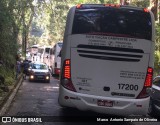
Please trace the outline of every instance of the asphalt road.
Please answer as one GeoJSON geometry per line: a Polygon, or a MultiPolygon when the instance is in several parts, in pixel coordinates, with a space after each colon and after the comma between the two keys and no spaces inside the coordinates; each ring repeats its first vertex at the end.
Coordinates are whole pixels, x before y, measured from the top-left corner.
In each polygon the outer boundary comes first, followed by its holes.
{"type": "MultiPolygon", "coordinates": [[[[24,81],[20,87],[18,92],[12,103],[5,116],[10,116],[17,117],[17,119],[14,119],[14,122],[10,123],[3,123],[1,124],[8,125],[20,125],[24,124],[29,125],[77,125],[89,125],[87,124],[94,125],[92,124],[97,125],[101,124],[106,125],[106,124],[113,125],[118,125],[116,124],[123,125],[159,125],[160,123],[160,122],[152,122],[148,121],[144,122],[116,122],[110,121],[111,117],[112,118],[123,119],[124,121],[124,117],[110,116],[109,116],[102,114],[98,114],[93,112],[85,111],[80,111],[76,109],[68,109],[60,107],[58,103],[58,102],[59,80],[55,78],[52,77],[50,83],[36,82],[29,82],[28,79],[24,81]],[[33,122],[27,123],[24,121],[30,121],[28,120],[33,121],[43,121],[42,123],[38,122],[39,123],[33,122]],[[100,122],[97,121],[97,118],[101,118],[107,121],[100,122]],[[38,119],[32,119],[32,117],[36,118],[38,119]],[[17,123],[16,120],[20,120],[17,123]],[[107,120],[109,120],[109,121],[108,123],[107,120]],[[19,116],[20,119],[18,119],[19,116]],[[91,121],[92,123],[89,122],[91,121]]],[[[154,118],[148,117],[150,118],[140,117],[144,120],[149,120],[154,118]]],[[[140,119],[138,118],[136,117],[136,119],[140,119]]]]}

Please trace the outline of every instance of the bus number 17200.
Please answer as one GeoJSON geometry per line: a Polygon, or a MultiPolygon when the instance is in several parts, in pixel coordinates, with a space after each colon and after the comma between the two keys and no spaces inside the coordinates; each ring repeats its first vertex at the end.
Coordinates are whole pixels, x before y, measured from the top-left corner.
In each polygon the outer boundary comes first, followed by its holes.
{"type": "Polygon", "coordinates": [[[119,89],[128,90],[132,90],[137,91],[138,89],[138,85],[128,84],[119,83],[118,85],[119,89]]]}

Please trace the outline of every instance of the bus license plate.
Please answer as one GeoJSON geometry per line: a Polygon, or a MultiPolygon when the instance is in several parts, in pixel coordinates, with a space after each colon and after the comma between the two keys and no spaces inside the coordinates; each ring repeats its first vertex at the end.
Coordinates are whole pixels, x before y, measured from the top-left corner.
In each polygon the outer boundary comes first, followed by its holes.
{"type": "Polygon", "coordinates": [[[97,100],[97,105],[99,106],[112,107],[113,107],[113,101],[101,100],[97,100]]]}

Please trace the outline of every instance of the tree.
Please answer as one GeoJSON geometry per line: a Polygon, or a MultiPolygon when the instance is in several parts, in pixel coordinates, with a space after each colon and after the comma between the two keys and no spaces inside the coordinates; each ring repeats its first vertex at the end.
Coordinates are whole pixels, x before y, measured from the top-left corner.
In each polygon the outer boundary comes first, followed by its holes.
{"type": "Polygon", "coordinates": [[[152,0],[151,3],[151,10],[153,13],[156,21],[158,18],[158,11],[157,13],[158,9],[158,0],[152,0]]]}
{"type": "MultiPolygon", "coordinates": [[[[35,17],[34,15],[33,22],[34,22],[36,26],[40,27],[39,31],[40,33],[42,29],[43,31],[43,35],[42,33],[40,37],[43,39],[44,44],[51,44],[51,45],[55,43],[56,42],[61,41],[63,40],[63,36],[65,28],[66,22],[67,13],[68,13],[70,7],[78,4],[87,3],[94,3],[98,4],[103,3],[117,3],[117,0],[73,0],[75,1],[67,0],[48,0],[48,2],[44,0],[43,0],[36,2],[35,17]],[[47,39],[44,39],[45,38],[47,39]]],[[[39,43],[42,43],[41,40],[42,39],[39,39],[39,43]]],[[[31,37],[35,37],[37,36],[33,36],[31,37]]]]}
{"type": "Polygon", "coordinates": [[[33,0],[0,0],[0,61],[3,62],[3,68],[1,65],[0,70],[0,74],[2,74],[5,78],[7,83],[8,79],[11,83],[14,78],[13,71],[14,73],[14,66],[16,62],[17,59],[19,59],[18,53],[21,48],[21,46],[23,46],[23,50],[25,50],[26,42],[23,41],[25,37],[25,41],[26,40],[29,33],[29,28],[32,21],[33,9],[33,8],[32,4],[33,0]]]}
{"type": "Polygon", "coordinates": [[[123,5],[129,5],[130,4],[130,0],[120,0],[120,4],[123,5]]]}

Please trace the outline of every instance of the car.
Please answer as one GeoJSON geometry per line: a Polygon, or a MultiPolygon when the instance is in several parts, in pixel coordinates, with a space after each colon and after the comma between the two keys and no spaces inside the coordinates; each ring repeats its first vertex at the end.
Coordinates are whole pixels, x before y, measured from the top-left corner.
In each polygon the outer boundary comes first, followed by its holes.
{"type": "Polygon", "coordinates": [[[151,99],[150,97],[149,113],[151,116],[160,117],[160,76],[156,76],[153,80],[152,90],[150,95],[151,99]]]}
{"type": "Polygon", "coordinates": [[[44,81],[50,83],[50,73],[48,67],[45,63],[37,62],[33,62],[35,63],[31,63],[30,66],[29,80],[30,82],[33,81],[37,80],[42,81],[44,81]]]}

